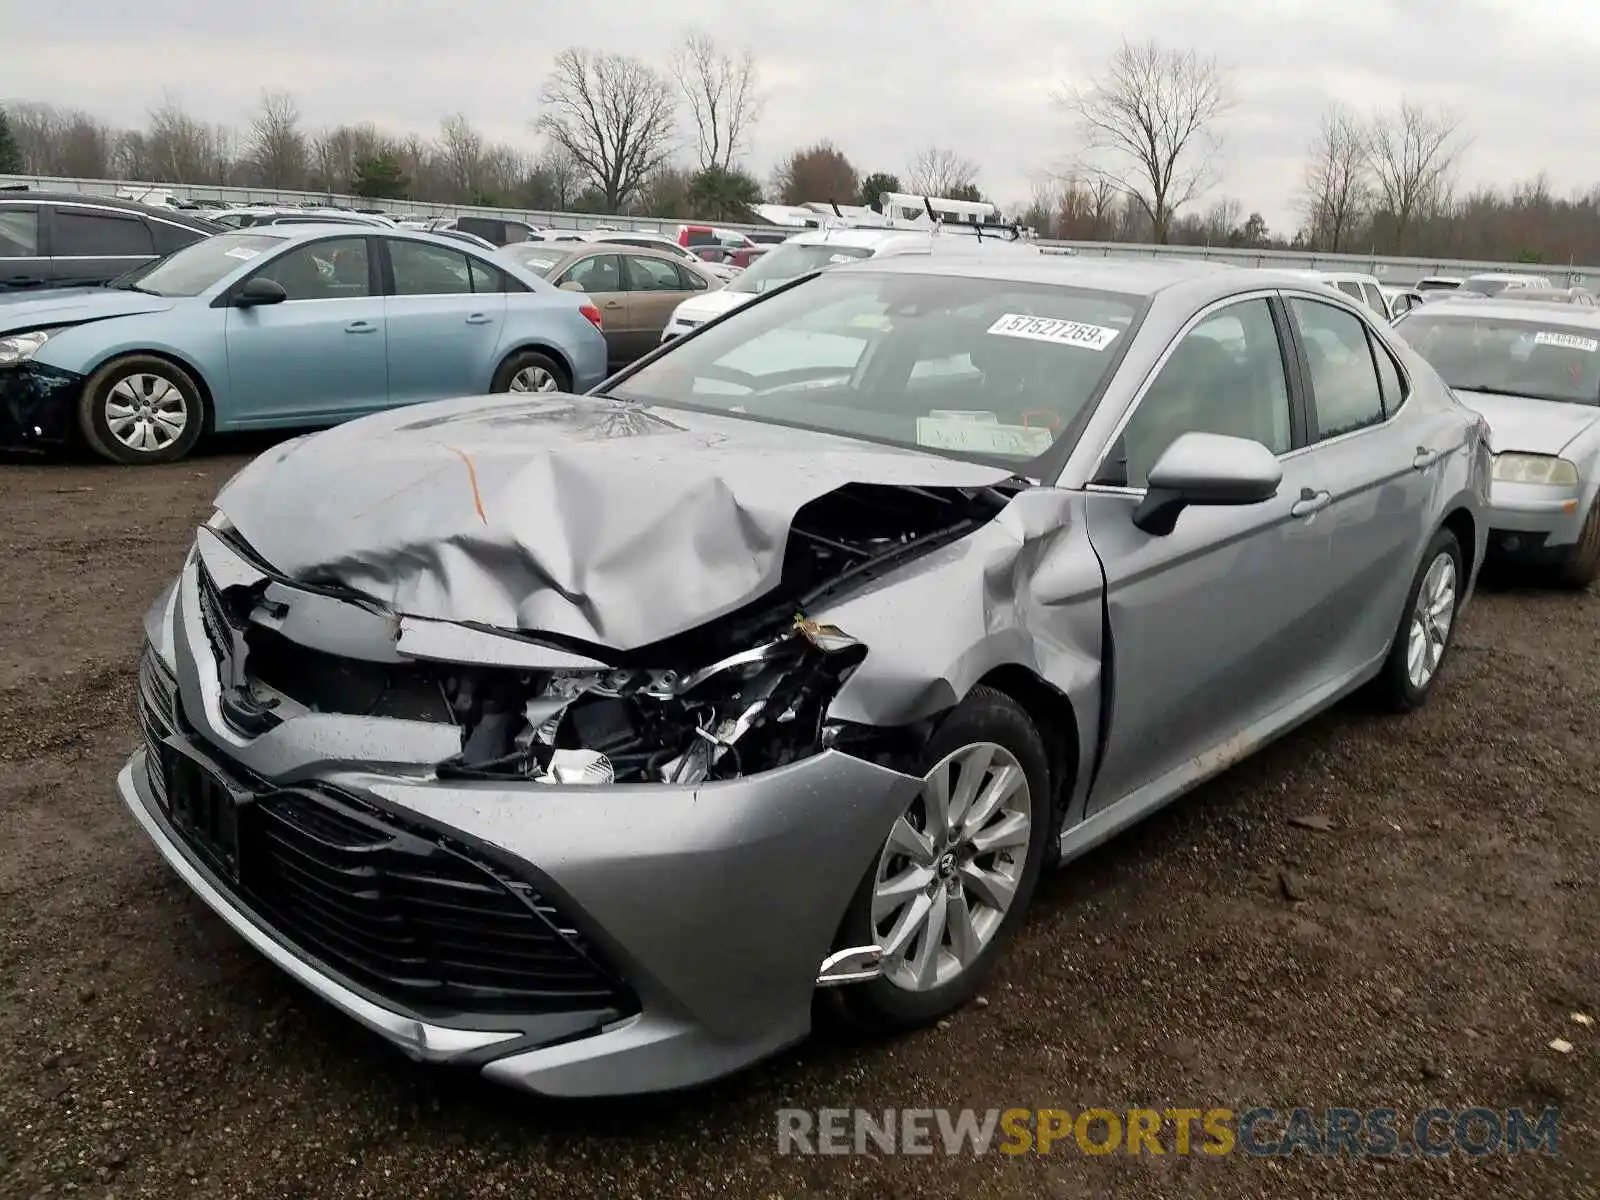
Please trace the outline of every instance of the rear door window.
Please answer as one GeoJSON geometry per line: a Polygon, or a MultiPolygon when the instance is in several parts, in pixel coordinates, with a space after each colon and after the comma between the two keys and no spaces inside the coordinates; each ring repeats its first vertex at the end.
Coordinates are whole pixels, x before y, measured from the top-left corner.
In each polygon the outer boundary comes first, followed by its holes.
{"type": "Polygon", "coordinates": [[[37,209],[30,207],[9,207],[0,207],[0,259],[11,258],[30,258],[39,256],[39,218],[37,209]]]}
{"type": "Polygon", "coordinates": [[[131,257],[150,256],[155,253],[154,241],[149,228],[138,215],[95,211],[63,206],[55,209],[52,248],[52,257],[131,257]]]}

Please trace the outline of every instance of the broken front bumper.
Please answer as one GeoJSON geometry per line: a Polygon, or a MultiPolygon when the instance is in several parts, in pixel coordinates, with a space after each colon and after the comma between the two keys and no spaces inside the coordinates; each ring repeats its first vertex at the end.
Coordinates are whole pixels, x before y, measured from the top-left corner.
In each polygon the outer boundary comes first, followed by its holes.
{"type": "Polygon", "coordinates": [[[59,446],[68,442],[75,408],[84,380],[82,376],[32,362],[25,362],[15,366],[0,367],[0,450],[33,450],[59,446]]]}
{"type": "Polygon", "coordinates": [[[146,743],[118,776],[123,800],[179,876],[256,948],[313,991],[420,1059],[468,1064],[498,1081],[552,1096],[613,1095],[687,1087],[739,1069],[807,1035],[812,997],[851,895],[920,781],[832,750],[762,775],[696,786],[443,782],[390,750],[428,727],[415,723],[311,713],[247,740],[221,720],[218,668],[195,613],[192,563],[166,607],[167,658],[151,651],[141,671],[141,715],[146,743]],[[168,764],[174,755],[215,766],[242,801],[230,852],[219,855],[207,821],[176,815],[168,764]],[[465,923],[453,912],[460,938],[443,945],[432,919],[444,884],[486,909],[465,923]],[[449,1004],[429,1003],[417,979],[447,982],[449,1004]],[[388,890],[406,892],[399,908],[378,903],[388,890]],[[432,890],[415,900],[418,878],[432,890]],[[494,1002],[473,1005],[474,989],[494,1002]]]}

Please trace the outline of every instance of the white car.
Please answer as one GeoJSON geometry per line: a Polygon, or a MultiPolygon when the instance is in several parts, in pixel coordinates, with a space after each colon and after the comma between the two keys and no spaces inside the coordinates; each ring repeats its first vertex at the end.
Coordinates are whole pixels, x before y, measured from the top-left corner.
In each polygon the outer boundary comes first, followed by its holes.
{"type": "Polygon", "coordinates": [[[1463,282],[1462,289],[1491,297],[1511,292],[1552,290],[1553,284],[1547,276],[1501,272],[1484,272],[1467,277],[1463,282]]]}
{"type": "Polygon", "coordinates": [[[851,228],[818,230],[799,234],[772,248],[725,287],[686,299],[673,313],[662,333],[662,343],[680,336],[767,291],[809,273],[865,258],[912,254],[994,252],[1040,254],[1038,245],[1024,241],[1006,241],[998,234],[980,238],[967,229],[950,226],[936,232],[929,228],[851,228]]]}
{"type": "Polygon", "coordinates": [[[599,242],[612,242],[654,250],[674,256],[687,264],[707,272],[726,283],[738,277],[744,269],[721,263],[706,261],[687,247],[662,234],[644,231],[597,231],[589,233],[587,240],[599,242]]]}
{"type": "Polygon", "coordinates": [[[1387,321],[1391,321],[1394,315],[1383,293],[1382,286],[1374,276],[1356,272],[1309,270],[1297,270],[1288,273],[1308,279],[1315,280],[1342,292],[1358,302],[1364,304],[1373,312],[1387,321]]]}

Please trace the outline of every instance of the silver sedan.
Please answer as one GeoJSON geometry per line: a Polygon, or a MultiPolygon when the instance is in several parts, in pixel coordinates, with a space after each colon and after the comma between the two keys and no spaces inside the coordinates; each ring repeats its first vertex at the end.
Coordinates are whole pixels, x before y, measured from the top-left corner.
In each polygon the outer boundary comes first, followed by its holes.
{"type": "Polygon", "coordinates": [[[773,291],[665,346],[586,396],[475,397],[390,411],[277,447],[229,481],[173,586],[151,611],[139,687],[145,740],[118,780],[127,806],[174,869],[254,947],[319,995],[422,1060],[460,1063],[502,1082],[556,1097],[641,1092],[692,1085],[741,1068],[807,1035],[819,988],[855,1019],[882,1029],[929,1023],[970,999],[1023,919],[1038,880],[1360,687],[1399,711],[1422,705],[1438,681],[1484,551],[1489,458],[1485,424],[1367,310],[1307,280],[1246,269],[939,253],[841,266],[773,291]]]}
{"type": "Polygon", "coordinates": [[[1395,328],[1465,401],[1489,420],[1494,453],[1489,548],[1516,561],[1555,568],[1558,580],[1573,588],[1586,588],[1600,572],[1600,313],[1593,308],[1520,300],[1444,301],[1407,315],[1395,328]]]}

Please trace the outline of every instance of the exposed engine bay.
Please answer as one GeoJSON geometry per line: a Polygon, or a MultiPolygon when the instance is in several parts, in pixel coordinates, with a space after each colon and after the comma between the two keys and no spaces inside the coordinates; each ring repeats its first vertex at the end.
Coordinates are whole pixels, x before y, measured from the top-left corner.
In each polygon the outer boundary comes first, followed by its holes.
{"type": "Polygon", "coordinates": [[[827,708],[846,678],[862,664],[870,649],[848,634],[805,615],[898,566],[967,535],[996,516],[1026,484],[1021,480],[991,487],[922,489],[896,485],[846,485],[803,506],[789,528],[780,586],[734,612],[628,654],[532,632],[513,635],[605,664],[600,670],[534,670],[428,661],[370,661],[303,647],[274,629],[273,605],[253,589],[212,589],[214,600],[201,602],[213,643],[227,663],[224,711],[242,732],[259,732],[298,712],[331,712],[455,724],[462,732],[462,752],[436,765],[439,778],[523,780],[564,784],[655,783],[694,784],[770,770],[815,753],[823,743],[827,708]]]}

